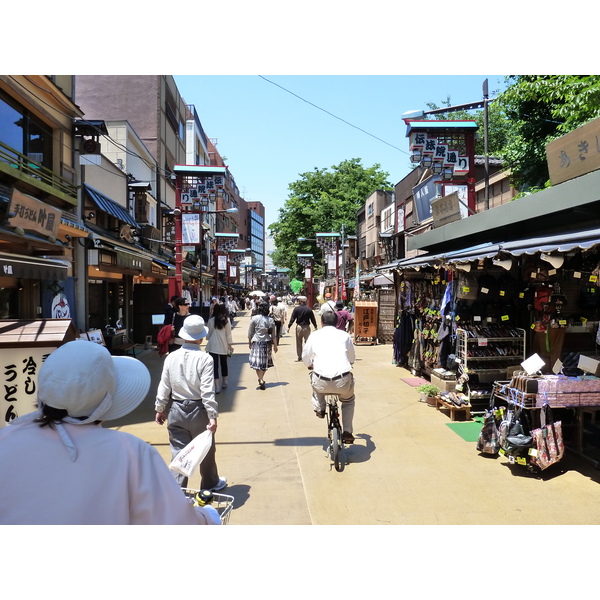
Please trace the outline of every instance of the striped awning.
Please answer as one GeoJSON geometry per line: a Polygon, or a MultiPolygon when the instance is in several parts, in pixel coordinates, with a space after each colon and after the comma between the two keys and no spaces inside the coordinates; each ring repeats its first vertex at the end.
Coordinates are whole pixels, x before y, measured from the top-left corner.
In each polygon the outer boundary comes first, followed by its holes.
{"type": "Polygon", "coordinates": [[[86,184],[84,184],[84,188],[89,197],[96,205],[99,209],[128,224],[135,228],[139,228],[139,226],[133,217],[129,214],[125,208],[113,200],[86,184]]]}

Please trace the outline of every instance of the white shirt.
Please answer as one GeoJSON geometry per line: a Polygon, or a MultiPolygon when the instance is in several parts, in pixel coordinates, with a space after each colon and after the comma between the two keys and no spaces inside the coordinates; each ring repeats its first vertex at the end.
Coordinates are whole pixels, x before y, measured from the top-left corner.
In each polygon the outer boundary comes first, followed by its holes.
{"type": "Polygon", "coordinates": [[[325,302],[324,302],[320,310],[320,314],[323,314],[328,311],[335,312],[335,303],[333,300],[329,300],[325,302]]]}
{"type": "Polygon", "coordinates": [[[208,330],[206,352],[211,352],[217,354],[224,355],[228,354],[229,346],[233,344],[231,326],[229,319],[226,320],[225,328],[219,329],[215,328],[215,320],[212,316],[207,323],[208,330]]]}
{"type": "Polygon", "coordinates": [[[16,419],[0,431],[0,524],[62,525],[197,524],[204,522],[186,498],[157,450],[141,439],[130,434],[91,424],[81,425],[63,424],[77,449],[77,460],[71,461],[56,429],[41,427],[32,420],[40,414],[36,412],[16,419]]]}
{"type": "Polygon", "coordinates": [[[302,354],[302,360],[307,367],[313,366],[314,372],[325,377],[334,377],[350,371],[355,360],[355,349],[349,334],[332,326],[326,326],[311,333],[306,340],[302,354]]]}
{"type": "Polygon", "coordinates": [[[214,384],[214,365],[212,357],[201,349],[197,344],[185,343],[181,348],[167,355],[164,362],[160,381],[158,386],[155,407],[156,412],[163,412],[171,399],[176,401],[201,399],[209,418],[218,418],[218,405],[215,399],[214,384]]]}

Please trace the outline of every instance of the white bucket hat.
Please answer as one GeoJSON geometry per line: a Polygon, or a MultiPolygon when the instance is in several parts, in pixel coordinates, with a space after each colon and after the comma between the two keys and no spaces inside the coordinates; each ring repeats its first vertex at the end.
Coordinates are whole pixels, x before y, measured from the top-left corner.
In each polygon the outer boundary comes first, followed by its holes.
{"type": "Polygon", "coordinates": [[[179,332],[178,337],[184,340],[190,341],[194,341],[202,339],[207,336],[208,330],[205,325],[204,319],[198,315],[190,315],[184,320],[183,325],[179,332]]]}
{"type": "Polygon", "coordinates": [[[149,391],[151,380],[150,373],[144,364],[133,357],[117,356],[113,357],[106,348],[96,343],[85,340],[75,340],[62,345],[51,353],[43,363],[38,376],[38,403],[67,411],[69,415],[64,421],[76,424],[84,424],[98,420],[107,421],[121,418],[136,408],[144,399],[149,391]]]}

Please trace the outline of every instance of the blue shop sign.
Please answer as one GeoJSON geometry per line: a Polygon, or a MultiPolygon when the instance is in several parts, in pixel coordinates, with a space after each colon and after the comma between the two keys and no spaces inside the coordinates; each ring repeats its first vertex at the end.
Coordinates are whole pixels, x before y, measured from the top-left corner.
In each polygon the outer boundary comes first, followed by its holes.
{"type": "Polygon", "coordinates": [[[416,209],[417,217],[418,222],[422,222],[427,219],[432,217],[432,212],[431,203],[437,196],[437,187],[434,181],[434,176],[433,176],[413,188],[413,196],[416,209]]]}

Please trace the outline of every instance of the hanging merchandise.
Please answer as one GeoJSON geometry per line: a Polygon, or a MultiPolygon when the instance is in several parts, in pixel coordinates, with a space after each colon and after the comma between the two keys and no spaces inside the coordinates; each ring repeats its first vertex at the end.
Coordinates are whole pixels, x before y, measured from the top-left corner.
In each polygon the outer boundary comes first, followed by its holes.
{"type": "Polygon", "coordinates": [[[460,300],[476,300],[478,293],[478,286],[477,279],[469,273],[465,273],[461,272],[458,278],[458,283],[457,298],[460,300]]]}
{"type": "Polygon", "coordinates": [[[476,449],[483,454],[497,455],[499,450],[498,428],[497,427],[496,421],[498,409],[492,407],[485,411],[483,425],[477,441],[476,449]]]}
{"type": "Polygon", "coordinates": [[[562,436],[562,423],[559,421],[552,423],[551,409],[546,402],[540,412],[540,420],[541,424],[540,428],[534,429],[531,433],[533,440],[533,447],[530,452],[531,456],[531,463],[542,470],[560,461],[564,454],[564,444],[562,436]]]}

